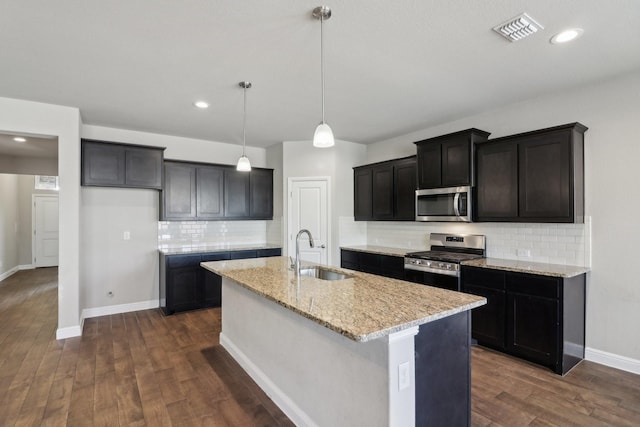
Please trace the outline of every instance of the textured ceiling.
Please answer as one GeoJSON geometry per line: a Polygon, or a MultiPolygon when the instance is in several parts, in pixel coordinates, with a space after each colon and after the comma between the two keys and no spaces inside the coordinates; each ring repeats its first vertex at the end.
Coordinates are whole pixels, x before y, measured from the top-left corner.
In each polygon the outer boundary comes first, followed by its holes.
{"type": "MultiPolygon", "coordinates": [[[[245,79],[254,83],[247,95],[247,146],[265,147],[283,140],[310,140],[320,117],[320,26],[310,13],[321,2],[302,0],[244,1],[186,0],[96,0],[70,1],[4,0],[0,12],[0,96],[78,107],[84,123],[241,144],[242,126],[242,90],[237,83],[245,79]],[[198,110],[191,105],[197,98],[211,102],[209,110],[198,110]]],[[[458,0],[336,0],[326,4],[333,9],[333,17],[325,23],[326,117],[337,139],[363,143],[379,141],[510,103],[566,88],[588,84],[640,69],[640,0],[502,0],[480,1],[458,0]],[[525,11],[545,27],[543,31],[512,44],[491,31],[492,27],[525,11]],[[550,45],[549,40],[559,29],[582,26],[585,35],[569,45],[550,45]]]]}

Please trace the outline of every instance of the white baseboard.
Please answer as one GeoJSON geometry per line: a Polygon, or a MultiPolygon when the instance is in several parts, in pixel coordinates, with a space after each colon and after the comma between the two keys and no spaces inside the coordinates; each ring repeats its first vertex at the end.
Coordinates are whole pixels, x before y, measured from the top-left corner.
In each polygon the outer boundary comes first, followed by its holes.
{"type": "Polygon", "coordinates": [[[640,360],[638,360],[592,348],[586,347],[585,350],[585,359],[594,362],[604,365],[622,370],[636,374],[640,374],[640,360]]]}
{"type": "Polygon", "coordinates": [[[60,340],[68,338],[77,337],[82,335],[82,329],[80,325],[75,325],[77,326],[73,326],[62,328],[58,328],[56,332],[56,340],[60,340]]]}
{"type": "Polygon", "coordinates": [[[257,366],[230,340],[222,333],[220,333],[219,342],[231,355],[258,385],[289,418],[296,426],[302,426],[317,427],[317,424],[297,405],[257,366]]]}
{"type": "Polygon", "coordinates": [[[16,273],[19,269],[19,267],[17,266],[15,267],[14,267],[4,273],[0,274],[0,282],[11,276],[16,273]]]}
{"type": "Polygon", "coordinates": [[[35,265],[33,264],[28,264],[24,265],[19,265],[18,268],[20,270],[26,270],[35,269],[35,265]]]}
{"type": "Polygon", "coordinates": [[[132,303],[115,305],[91,308],[83,309],[81,316],[81,322],[84,322],[84,319],[108,315],[151,309],[159,307],[159,300],[155,299],[156,300],[151,300],[132,303]]]}

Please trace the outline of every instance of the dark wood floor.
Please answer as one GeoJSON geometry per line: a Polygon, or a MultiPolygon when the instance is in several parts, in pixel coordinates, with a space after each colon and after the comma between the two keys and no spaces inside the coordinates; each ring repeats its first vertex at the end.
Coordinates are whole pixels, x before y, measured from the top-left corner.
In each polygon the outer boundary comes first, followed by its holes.
{"type": "MultiPolygon", "coordinates": [[[[219,345],[220,309],[204,310],[165,317],[157,310],[148,310],[85,320],[83,337],[55,341],[57,311],[57,268],[18,272],[0,284],[0,426],[22,425],[189,426],[288,426],[293,425],[219,345]]],[[[640,376],[627,373],[585,361],[563,378],[545,369],[481,348],[473,348],[473,426],[640,426],[640,376]]]]}

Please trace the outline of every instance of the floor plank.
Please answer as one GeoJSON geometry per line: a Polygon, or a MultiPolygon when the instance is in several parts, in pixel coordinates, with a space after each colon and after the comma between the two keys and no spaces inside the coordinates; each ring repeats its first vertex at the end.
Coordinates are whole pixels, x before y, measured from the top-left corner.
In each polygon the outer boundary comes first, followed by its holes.
{"type": "MultiPolygon", "coordinates": [[[[158,309],[85,319],[83,337],[57,341],[55,335],[57,320],[57,268],[45,268],[18,272],[0,283],[0,316],[3,326],[0,330],[0,426],[50,425],[55,426],[209,426],[224,427],[247,426],[294,426],[286,416],[219,344],[218,337],[221,327],[221,309],[202,310],[165,317],[158,309]]],[[[474,347],[472,353],[472,425],[476,427],[548,426],[640,426],[640,376],[584,361],[562,378],[544,368],[480,347],[474,347]]]]}

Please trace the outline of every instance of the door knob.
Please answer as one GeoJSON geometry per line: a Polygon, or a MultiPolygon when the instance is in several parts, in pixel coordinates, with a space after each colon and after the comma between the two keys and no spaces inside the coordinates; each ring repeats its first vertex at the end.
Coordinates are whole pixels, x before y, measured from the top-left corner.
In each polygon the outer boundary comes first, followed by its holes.
{"type": "Polygon", "coordinates": [[[319,247],[323,249],[326,248],[325,244],[323,244],[319,247]]]}

